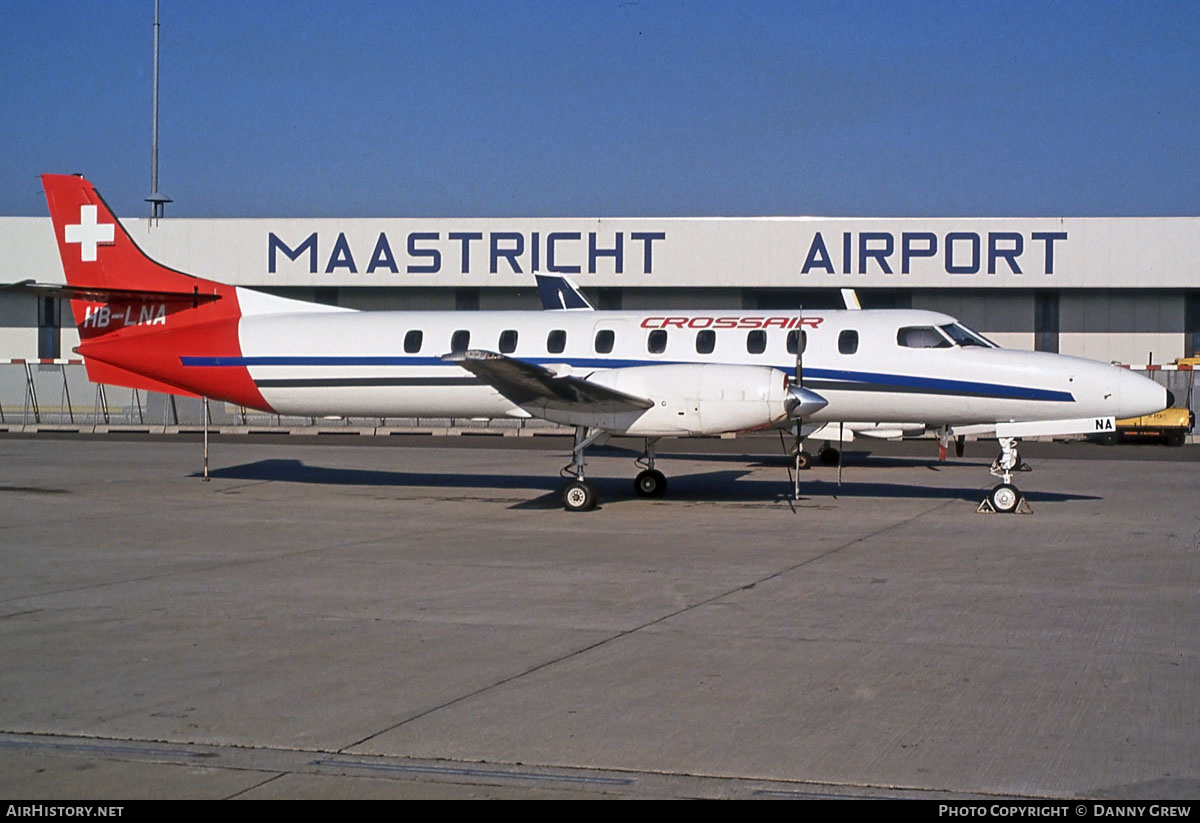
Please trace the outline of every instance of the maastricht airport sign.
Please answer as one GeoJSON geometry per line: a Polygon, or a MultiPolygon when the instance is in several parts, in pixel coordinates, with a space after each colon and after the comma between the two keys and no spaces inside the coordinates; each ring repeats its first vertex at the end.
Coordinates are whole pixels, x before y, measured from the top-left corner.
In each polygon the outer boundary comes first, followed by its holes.
{"type": "MultiPolygon", "coordinates": [[[[530,286],[532,272],[566,273],[585,286],[789,288],[805,287],[998,288],[1197,288],[1196,260],[1200,260],[1200,218],[822,218],[268,219],[164,219],[154,227],[145,219],[126,221],[136,241],[152,256],[175,268],[246,286],[530,286]]],[[[10,279],[53,279],[51,274],[31,274],[30,267],[47,266],[59,273],[49,220],[0,217],[0,237],[9,253],[0,270],[13,270],[10,279]]]]}
{"type": "MultiPolygon", "coordinates": [[[[323,245],[319,231],[314,231],[293,246],[272,231],[267,236],[268,274],[278,274],[287,262],[306,264],[308,274],[402,273],[409,274],[472,274],[472,246],[478,268],[486,265],[487,274],[541,272],[595,275],[605,266],[613,275],[626,274],[626,232],[618,231],[603,240],[595,230],[585,235],[578,231],[533,232],[499,231],[446,231],[412,231],[405,234],[400,264],[387,232],[380,232],[369,250],[360,247],[357,258],[344,230],[323,245]]],[[[832,252],[821,230],[813,233],[798,273],[859,274],[909,274],[929,261],[949,275],[978,274],[982,271],[995,275],[1003,266],[1011,274],[1024,274],[1023,264],[1036,266],[1046,275],[1054,274],[1055,243],[1068,240],[1068,232],[1030,232],[1029,242],[1043,247],[1026,256],[1026,236],[1019,232],[987,232],[985,237],[974,231],[948,232],[942,236],[928,231],[899,232],[841,232],[839,255],[832,252]]],[[[644,275],[654,274],[654,243],[667,241],[666,231],[644,232],[628,232],[629,245],[640,246],[640,255],[634,255],[634,269],[644,275]]]]}

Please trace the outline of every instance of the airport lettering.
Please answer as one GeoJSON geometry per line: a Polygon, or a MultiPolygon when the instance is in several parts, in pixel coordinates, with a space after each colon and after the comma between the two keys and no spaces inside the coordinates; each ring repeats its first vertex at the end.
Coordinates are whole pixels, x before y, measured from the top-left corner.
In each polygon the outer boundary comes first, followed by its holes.
{"type": "Polygon", "coordinates": [[[1068,240],[1068,232],[1030,232],[1028,238],[1020,232],[947,232],[943,238],[932,232],[900,232],[898,240],[894,232],[842,232],[839,258],[835,258],[822,232],[814,232],[801,269],[802,276],[819,271],[829,274],[895,274],[908,275],[924,260],[939,261],[943,272],[949,275],[1007,274],[1024,275],[1023,263],[1033,271],[1039,266],[1045,275],[1054,275],[1056,243],[1068,240]]]}
{"type": "Polygon", "coordinates": [[[309,274],[401,274],[407,274],[430,275],[454,272],[464,274],[473,274],[472,264],[486,267],[489,274],[555,273],[572,274],[606,272],[625,274],[628,250],[631,265],[640,265],[642,275],[653,273],[655,244],[666,239],[666,232],[616,232],[603,237],[597,232],[549,232],[543,237],[541,232],[455,232],[411,232],[404,235],[402,244],[395,246],[386,232],[380,232],[373,245],[355,249],[345,232],[339,232],[329,245],[323,245],[319,232],[313,232],[293,245],[274,232],[267,233],[267,273],[277,274],[291,262],[304,266],[309,274]],[[396,258],[395,248],[403,249],[405,256],[401,261],[396,258]],[[359,267],[362,260],[369,261],[364,269],[359,267]]]}

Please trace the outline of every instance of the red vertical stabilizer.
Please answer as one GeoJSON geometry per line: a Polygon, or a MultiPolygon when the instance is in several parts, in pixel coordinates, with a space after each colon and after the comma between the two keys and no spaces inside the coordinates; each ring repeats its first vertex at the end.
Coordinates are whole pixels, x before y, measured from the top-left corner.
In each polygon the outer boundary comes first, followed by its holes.
{"type": "Polygon", "coordinates": [[[238,324],[241,315],[235,287],[182,273],[153,261],[139,248],[89,181],[79,176],[45,174],[42,179],[67,284],[64,295],[69,297],[82,344],[77,350],[84,358],[90,380],[135,388],[224,399],[261,409],[269,408],[244,367],[184,367],[181,356],[241,357],[238,324]]]}

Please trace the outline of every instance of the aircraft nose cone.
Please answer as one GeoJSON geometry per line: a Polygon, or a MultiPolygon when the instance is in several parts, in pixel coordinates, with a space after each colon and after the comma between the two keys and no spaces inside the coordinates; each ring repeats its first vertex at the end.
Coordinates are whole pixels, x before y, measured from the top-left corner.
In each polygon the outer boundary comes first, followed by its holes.
{"type": "Polygon", "coordinates": [[[1127,369],[1120,369],[1121,375],[1119,379],[1119,401],[1118,418],[1129,418],[1155,413],[1171,406],[1174,401],[1165,387],[1142,375],[1127,369]]]}

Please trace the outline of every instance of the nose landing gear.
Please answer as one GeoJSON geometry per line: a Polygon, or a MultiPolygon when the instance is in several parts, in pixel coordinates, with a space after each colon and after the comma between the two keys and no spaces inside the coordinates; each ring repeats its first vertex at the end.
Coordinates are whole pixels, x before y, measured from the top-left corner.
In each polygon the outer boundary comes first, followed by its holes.
{"type": "Polygon", "coordinates": [[[1001,451],[990,468],[990,473],[1003,481],[996,485],[980,505],[978,511],[992,511],[998,513],[1014,513],[1023,506],[1026,511],[1031,511],[1026,500],[1012,481],[1013,472],[1031,471],[1028,465],[1022,462],[1018,451],[1016,437],[1000,437],[999,442],[1001,451]]]}

